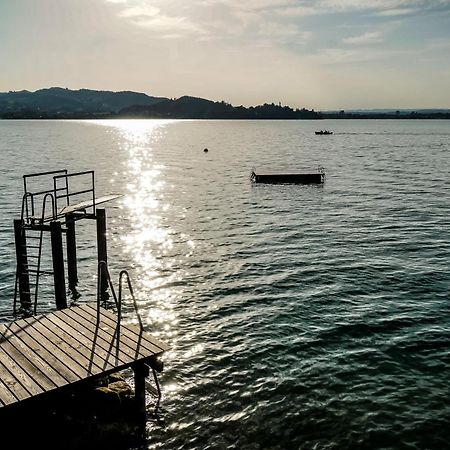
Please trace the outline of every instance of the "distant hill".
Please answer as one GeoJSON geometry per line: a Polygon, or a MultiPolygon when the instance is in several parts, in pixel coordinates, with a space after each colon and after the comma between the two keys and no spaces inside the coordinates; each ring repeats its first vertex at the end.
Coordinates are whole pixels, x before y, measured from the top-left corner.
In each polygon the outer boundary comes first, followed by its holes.
{"type": "Polygon", "coordinates": [[[356,110],[324,111],[320,113],[323,118],[334,119],[450,119],[450,109],[415,109],[417,110],[407,109],[398,110],[392,109],[360,109],[356,110]]]}
{"type": "Polygon", "coordinates": [[[188,96],[184,96],[177,99],[167,100],[151,105],[136,105],[122,109],[117,116],[124,117],[170,118],[183,119],[318,119],[321,117],[317,113],[312,110],[302,109],[292,109],[291,107],[272,104],[266,104],[254,107],[234,106],[223,101],[217,102],[201,98],[188,96]]]}
{"type": "Polygon", "coordinates": [[[345,119],[450,119],[450,109],[391,110],[387,109],[326,111],[320,112],[303,108],[297,109],[273,103],[247,107],[241,106],[234,106],[224,101],[217,102],[202,98],[186,96],[175,99],[150,96],[143,93],[128,91],[115,92],[85,89],[75,90],[58,87],[52,87],[31,92],[25,90],[0,93],[0,119],[83,119],[106,118],[160,118],[183,119],[345,119]]]}
{"type": "Polygon", "coordinates": [[[128,91],[116,92],[91,90],[87,89],[73,90],[57,87],[53,87],[32,92],[26,90],[14,92],[0,93],[0,118],[83,118],[109,116],[116,113],[122,109],[134,105],[151,105],[166,100],[166,98],[154,97],[145,94],[128,91]]]}
{"type": "MultiPolygon", "coordinates": [[[[401,115],[410,114],[413,112],[424,114],[437,113],[450,113],[450,109],[439,109],[435,108],[423,109],[400,109],[398,110],[390,108],[392,109],[351,109],[345,110],[346,113],[363,114],[396,114],[396,113],[401,115]]],[[[327,111],[321,111],[325,114],[335,114],[340,112],[340,110],[331,110],[327,111]]]]}

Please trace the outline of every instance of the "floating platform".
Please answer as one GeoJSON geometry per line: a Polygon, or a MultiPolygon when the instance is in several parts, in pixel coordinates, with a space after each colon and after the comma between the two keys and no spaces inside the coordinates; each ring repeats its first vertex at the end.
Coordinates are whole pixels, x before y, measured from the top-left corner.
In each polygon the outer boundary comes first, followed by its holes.
{"type": "Polygon", "coordinates": [[[317,171],[287,172],[256,173],[253,169],[251,173],[251,180],[256,183],[279,184],[320,184],[324,183],[325,177],[325,173],[323,168],[318,168],[317,171]]]}

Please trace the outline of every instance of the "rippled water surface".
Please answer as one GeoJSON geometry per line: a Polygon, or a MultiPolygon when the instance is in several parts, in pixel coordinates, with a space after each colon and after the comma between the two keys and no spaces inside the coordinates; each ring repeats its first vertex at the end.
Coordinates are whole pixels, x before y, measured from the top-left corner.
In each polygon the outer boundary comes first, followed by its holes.
{"type": "MultiPolygon", "coordinates": [[[[123,193],[122,199],[107,205],[109,266],[115,280],[121,268],[129,269],[138,298],[146,328],[170,345],[161,379],[164,395],[158,417],[148,416],[148,448],[176,449],[237,448],[249,449],[450,448],[450,322],[449,287],[450,123],[443,121],[132,121],[0,121],[0,320],[11,320],[15,264],[12,220],[20,215],[23,173],[66,168],[70,171],[95,169],[98,194],[123,193]],[[249,178],[251,168],[272,169],[311,167],[324,166],[327,180],[323,186],[277,185],[252,185],[249,178]],[[315,129],[333,129],[332,136],[315,136],[315,129]]],[[[79,224],[79,302],[94,300],[96,281],[96,244],[94,223],[79,224]]],[[[51,280],[44,281],[39,311],[52,309],[51,280]]],[[[126,306],[126,321],[137,321],[130,306],[126,306]]]]}

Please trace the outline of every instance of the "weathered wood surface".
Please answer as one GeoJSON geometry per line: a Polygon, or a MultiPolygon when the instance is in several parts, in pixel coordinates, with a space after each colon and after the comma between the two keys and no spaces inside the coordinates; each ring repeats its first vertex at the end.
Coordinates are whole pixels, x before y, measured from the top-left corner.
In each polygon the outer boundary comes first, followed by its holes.
{"type": "Polygon", "coordinates": [[[98,323],[96,304],[89,303],[54,312],[0,325],[0,408],[8,406],[71,384],[91,380],[99,376],[119,371],[138,363],[147,362],[153,357],[162,354],[169,347],[147,333],[142,333],[138,326],[121,324],[118,329],[116,315],[101,307],[98,323]]]}

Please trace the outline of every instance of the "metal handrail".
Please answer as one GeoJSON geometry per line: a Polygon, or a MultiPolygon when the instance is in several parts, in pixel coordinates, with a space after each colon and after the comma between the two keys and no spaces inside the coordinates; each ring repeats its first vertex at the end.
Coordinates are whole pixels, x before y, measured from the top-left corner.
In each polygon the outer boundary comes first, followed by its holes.
{"type": "MultiPolygon", "coordinates": [[[[137,304],[135,296],[133,290],[130,277],[127,271],[126,270],[122,270],[119,275],[119,304],[121,307],[122,293],[122,281],[125,276],[130,294],[133,300],[133,304],[135,311],[140,327],[141,332],[142,332],[144,328],[141,317],[139,313],[137,304]]],[[[119,316],[119,320],[121,318],[120,314],[119,316]]]]}
{"type": "Polygon", "coordinates": [[[27,181],[31,178],[35,178],[49,175],[60,174],[67,174],[67,169],[60,169],[62,170],[57,170],[27,174],[23,175],[23,180],[24,194],[22,206],[22,221],[24,217],[24,213],[26,213],[26,218],[27,220],[34,217],[35,213],[34,200],[37,196],[44,194],[52,193],[56,196],[55,190],[42,190],[34,192],[29,192],[27,181]],[[31,216],[30,214],[29,207],[27,199],[29,197],[32,199],[31,204],[31,216]]]}
{"type": "Polygon", "coordinates": [[[139,312],[130,277],[126,270],[122,270],[119,275],[119,286],[118,295],[116,294],[107,265],[105,261],[100,261],[98,264],[97,293],[97,323],[100,319],[100,309],[102,298],[102,288],[103,274],[106,275],[108,285],[110,289],[117,309],[118,321],[118,330],[120,330],[120,324],[122,317],[122,297],[123,291],[122,287],[124,278],[126,278],[127,286],[133,301],[133,305],[139,324],[141,333],[144,331],[144,326],[139,312]]]}
{"type": "Polygon", "coordinates": [[[49,175],[57,173],[67,173],[67,169],[59,169],[61,170],[56,170],[52,171],[42,172],[30,174],[27,174],[23,175],[24,180],[25,179],[29,178],[42,176],[49,175]]]}
{"type": "Polygon", "coordinates": [[[52,193],[47,193],[43,198],[43,202],[41,219],[42,223],[44,222],[45,218],[45,213],[47,198],[51,198],[52,214],[54,220],[56,217],[56,208],[55,199],[52,193]]]}
{"type": "Polygon", "coordinates": [[[92,206],[94,214],[96,209],[95,206],[95,179],[94,170],[84,171],[61,175],[57,175],[53,177],[54,190],[56,199],[56,208],[57,206],[57,199],[65,197],[66,199],[66,206],[70,205],[70,197],[72,196],[79,195],[85,193],[92,192],[92,206]],[[85,175],[91,174],[92,188],[75,192],[69,193],[69,178],[85,175]],[[65,178],[65,188],[61,189],[66,191],[66,195],[57,196],[56,193],[59,189],[57,187],[58,179],[65,178]]]}
{"type": "Polygon", "coordinates": [[[98,263],[97,284],[97,319],[99,322],[100,312],[100,305],[102,298],[103,273],[106,274],[107,282],[111,290],[112,295],[114,299],[117,310],[122,309],[115,291],[111,278],[107,265],[105,261],[101,261],[98,263]],[[104,270],[101,269],[104,268],[104,270]]]}
{"type": "Polygon", "coordinates": [[[35,215],[34,214],[34,194],[30,193],[31,192],[27,192],[23,195],[22,199],[21,218],[22,222],[24,219],[24,213],[26,210],[26,216],[27,220],[30,217],[29,212],[28,206],[28,202],[27,198],[30,197],[31,201],[31,216],[35,215]]]}
{"type": "MultiPolygon", "coordinates": [[[[83,190],[75,192],[62,195],[57,196],[56,198],[72,197],[73,196],[78,195],[89,192],[92,192],[92,189],[85,189],[87,190],[83,190]]],[[[64,188],[60,189],[58,190],[64,190],[64,188]]]]}

